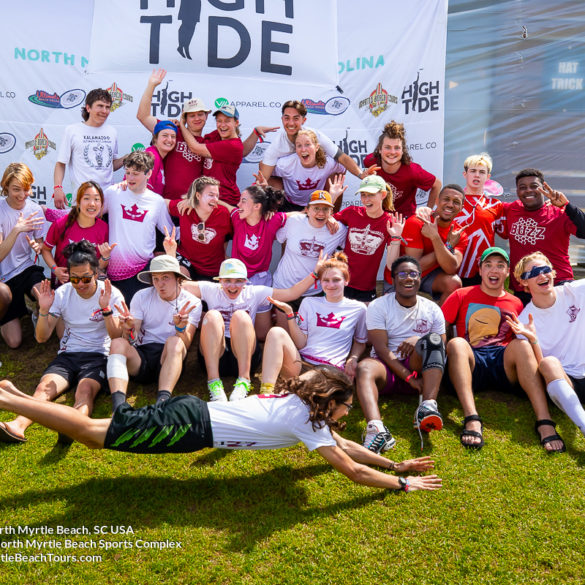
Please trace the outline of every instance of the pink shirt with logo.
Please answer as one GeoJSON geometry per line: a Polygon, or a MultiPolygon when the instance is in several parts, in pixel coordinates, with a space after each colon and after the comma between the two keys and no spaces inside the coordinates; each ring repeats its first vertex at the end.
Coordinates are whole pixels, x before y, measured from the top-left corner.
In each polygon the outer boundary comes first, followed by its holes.
{"type": "MultiPolygon", "coordinates": [[[[183,195],[187,193],[193,181],[203,175],[203,157],[192,152],[185,141],[180,128],[178,128],[176,145],[175,149],[168,153],[164,160],[165,182],[163,194],[164,199],[180,199],[183,195]]],[[[195,136],[197,142],[203,143],[203,138],[199,136],[195,136]]]]}

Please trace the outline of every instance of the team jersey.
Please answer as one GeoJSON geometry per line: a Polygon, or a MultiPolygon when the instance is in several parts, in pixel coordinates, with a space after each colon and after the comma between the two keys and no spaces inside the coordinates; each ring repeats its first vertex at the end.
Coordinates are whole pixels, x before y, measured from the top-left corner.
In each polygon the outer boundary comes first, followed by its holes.
{"type": "MultiPolygon", "coordinates": [[[[167,154],[164,160],[165,183],[163,193],[163,197],[167,199],[180,199],[183,195],[187,193],[194,180],[200,177],[203,173],[203,157],[192,152],[184,140],[180,126],[178,129],[175,148],[167,154]]],[[[200,136],[193,136],[198,143],[203,143],[203,138],[200,136]]]]}
{"type": "MultiPolygon", "coordinates": [[[[276,132],[264,154],[262,162],[266,165],[271,166],[275,166],[280,158],[295,152],[295,144],[291,142],[283,128],[276,132]]],[[[303,130],[310,130],[314,132],[317,138],[319,144],[327,156],[333,158],[337,158],[340,150],[329,137],[317,130],[303,125],[303,130]]]]}
{"type": "Polygon", "coordinates": [[[204,139],[205,145],[212,157],[204,159],[204,174],[217,179],[220,183],[220,199],[234,206],[239,202],[240,196],[240,192],[236,180],[236,175],[243,158],[243,143],[239,137],[222,140],[217,130],[205,135],[204,139]]]}

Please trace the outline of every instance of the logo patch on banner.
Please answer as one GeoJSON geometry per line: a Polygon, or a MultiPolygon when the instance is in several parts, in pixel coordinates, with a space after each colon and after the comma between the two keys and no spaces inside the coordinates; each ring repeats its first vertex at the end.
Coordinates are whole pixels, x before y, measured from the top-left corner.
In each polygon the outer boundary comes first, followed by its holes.
{"type": "Polygon", "coordinates": [[[348,130],[346,130],[344,138],[336,143],[342,152],[350,156],[359,166],[363,167],[365,158],[372,149],[368,149],[367,139],[360,140],[350,137],[348,130]]]}
{"type": "Polygon", "coordinates": [[[376,118],[388,108],[389,104],[398,104],[398,97],[390,94],[382,87],[381,83],[378,83],[374,91],[366,98],[359,102],[359,108],[361,109],[367,107],[372,115],[376,118]]]}
{"type": "Polygon", "coordinates": [[[151,107],[152,115],[157,118],[178,118],[182,110],[182,106],[184,102],[193,98],[192,92],[179,90],[169,89],[169,82],[167,81],[164,87],[160,86],[161,88],[154,92],[151,102],[151,107]]]}
{"type": "Polygon", "coordinates": [[[265,150],[267,149],[270,143],[266,141],[262,143],[258,142],[252,150],[243,160],[244,163],[249,163],[256,164],[263,160],[265,150]]]}
{"type": "Polygon", "coordinates": [[[16,139],[14,135],[10,133],[6,132],[0,132],[0,154],[6,153],[10,151],[14,148],[16,143],[16,139]]]}
{"type": "Polygon", "coordinates": [[[440,84],[439,79],[433,82],[420,81],[420,70],[415,80],[407,87],[405,87],[402,93],[402,102],[404,106],[405,115],[414,112],[423,113],[429,111],[439,111],[439,105],[440,84]]]}
{"type": "Polygon", "coordinates": [[[107,89],[112,99],[111,111],[114,111],[123,105],[124,101],[129,102],[133,102],[133,96],[125,93],[119,88],[115,82],[107,89]]]}
{"type": "Polygon", "coordinates": [[[350,100],[343,96],[336,96],[324,102],[323,100],[316,101],[307,98],[300,100],[306,108],[308,113],[327,115],[340,115],[346,111],[350,104],[350,100]]]}
{"type": "Polygon", "coordinates": [[[56,151],[56,144],[49,140],[42,127],[39,132],[32,141],[25,142],[25,148],[27,149],[32,148],[32,151],[35,157],[39,160],[45,156],[48,152],[49,147],[56,151]]]}
{"type": "Polygon", "coordinates": [[[84,101],[86,93],[84,90],[78,89],[73,89],[67,91],[60,95],[55,92],[51,93],[43,90],[36,90],[35,94],[29,96],[28,99],[31,103],[42,106],[55,109],[70,109],[81,105],[84,101]]]}

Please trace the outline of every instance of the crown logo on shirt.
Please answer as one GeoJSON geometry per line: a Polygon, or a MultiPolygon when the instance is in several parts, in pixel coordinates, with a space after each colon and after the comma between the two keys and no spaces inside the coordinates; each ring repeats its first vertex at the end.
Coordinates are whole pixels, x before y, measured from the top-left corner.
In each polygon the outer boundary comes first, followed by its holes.
{"type": "Polygon", "coordinates": [[[310,178],[308,178],[303,182],[298,181],[300,180],[296,180],[298,190],[303,191],[307,190],[311,190],[311,191],[316,189],[318,185],[318,179],[317,181],[313,181],[312,182],[310,178]]]}
{"type": "Polygon", "coordinates": [[[128,207],[121,205],[122,208],[123,218],[133,221],[139,222],[143,222],[145,217],[149,210],[140,210],[135,202],[132,207],[128,207]]]}
{"type": "Polygon", "coordinates": [[[300,250],[302,256],[311,257],[318,257],[320,252],[324,249],[324,245],[316,240],[314,236],[311,240],[301,240],[299,243],[300,250]]]}
{"type": "Polygon", "coordinates": [[[316,312],[317,320],[317,327],[325,327],[339,329],[342,323],[346,316],[338,317],[332,312],[325,316],[323,316],[316,312]]]}

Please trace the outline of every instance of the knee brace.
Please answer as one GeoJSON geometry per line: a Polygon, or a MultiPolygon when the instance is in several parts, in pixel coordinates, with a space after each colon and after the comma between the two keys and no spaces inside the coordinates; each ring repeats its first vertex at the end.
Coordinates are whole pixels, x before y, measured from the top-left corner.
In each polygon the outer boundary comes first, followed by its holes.
{"type": "Polygon", "coordinates": [[[440,335],[436,333],[428,333],[419,339],[415,346],[415,350],[423,359],[422,371],[435,368],[444,371],[445,359],[445,347],[442,339],[440,335]]]}
{"type": "Polygon", "coordinates": [[[128,381],[129,379],[127,368],[127,360],[126,356],[119,354],[113,354],[108,356],[107,363],[107,379],[116,378],[123,380],[128,381]]]}

